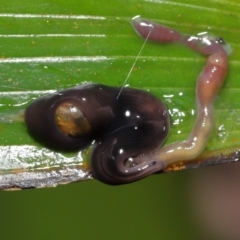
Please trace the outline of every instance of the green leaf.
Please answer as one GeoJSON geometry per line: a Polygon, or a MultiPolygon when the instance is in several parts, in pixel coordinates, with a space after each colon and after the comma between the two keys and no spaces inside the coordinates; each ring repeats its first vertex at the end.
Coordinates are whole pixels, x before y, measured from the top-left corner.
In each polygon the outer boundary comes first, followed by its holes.
{"type": "MultiPolygon", "coordinates": [[[[240,131],[240,113],[238,100],[240,92],[240,77],[238,73],[240,52],[239,47],[239,16],[240,6],[237,0],[225,1],[217,0],[209,2],[207,6],[203,1],[185,0],[168,1],[154,0],[139,1],[135,0],[112,0],[110,4],[103,0],[95,1],[83,1],[71,0],[67,2],[60,0],[56,2],[47,0],[43,3],[38,0],[28,1],[22,0],[17,2],[6,1],[1,3],[0,20],[1,33],[0,38],[1,73],[0,86],[0,188],[16,188],[54,186],[58,184],[91,178],[88,163],[89,151],[68,154],[55,152],[46,148],[34,141],[28,133],[22,115],[25,108],[37,97],[62,89],[86,82],[95,82],[115,86],[122,86],[130,69],[144,42],[133,30],[130,24],[131,18],[136,15],[148,18],[191,35],[206,31],[217,36],[221,36],[232,46],[233,52],[230,58],[230,66],[229,73],[223,88],[215,103],[216,121],[214,133],[204,153],[217,152],[236,152],[239,145],[240,131]]],[[[186,139],[191,129],[196,116],[195,95],[194,91],[197,78],[205,62],[203,57],[184,47],[177,45],[166,45],[147,42],[127,82],[130,87],[140,88],[150,92],[164,101],[171,112],[172,118],[172,128],[166,144],[177,141],[186,139]]]]}

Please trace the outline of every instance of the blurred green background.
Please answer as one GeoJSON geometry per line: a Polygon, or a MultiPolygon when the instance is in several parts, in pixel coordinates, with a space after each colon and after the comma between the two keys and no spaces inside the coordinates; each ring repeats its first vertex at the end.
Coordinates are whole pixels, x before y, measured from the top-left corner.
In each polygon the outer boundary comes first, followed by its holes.
{"type": "Polygon", "coordinates": [[[54,189],[46,189],[12,192],[1,192],[0,202],[2,207],[1,214],[1,239],[114,239],[197,239],[197,234],[194,230],[189,218],[189,212],[186,194],[185,180],[188,173],[184,172],[173,174],[164,174],[164,176],[152,176],[140,182],[124,186],[114,187],[104,185],[94,180],[64,186],[60,186],[54,189]]]}
{"type": "MultiPolygon", "coordinates": [[[[187,0],[165,1],[155,0],[114,0],[110,1],[100,0],[68,0],[34,0],[30,2],[26,0],[13,1],[12,0],[0,2],[0,34],[90,34],[107,35],[103,37],[55,38],[24,38],[0,37],[0,54],[2,59],[36,57],[69,56],[106,56],[114,61],[86,62],[25,63],[15,64],[1,64],[1,92],[25,90],[26,95],[7,99],[1,97],[1,111],[8,113],[10,106],[22,103],[12,111],[24,109],[34,96],[27,91],[36,90],[62,89],[86,80],[121,86],[143,42],[134,33],[129,23],[132,17],[139,14],[146,18],[150,18],[189,33],[195,33],[209,30],[217,35],[222,35],[234,48],[228,81],[221,95],[221,100],[216,104],[218,109],[238,108],[238,101],[229,101],[228,95],[230,90],[232,100],[239,95],[237,87],[239,62],[237,60],[239,45],[239,5],[237,0],[225,1],[217,0],[213,1],[187,0]],[[48,14],[62,16],[63,19],[45,16],[48,14]],[[64,16],[80,16],[70,19],[65,19],[64,16]],[[104,17],[104,21],[98,18],[94,20],[93,16],[104,17]],[[14,14],[23,14],[23,16],[14,17],[14,14]]],[[[191,239],[220,239],[218,230],[211,232],[211,223],[204,225],[205,218],[200,218],[198,212],[209,212],[208,207],[195,199],[208,199],[208,195],[201,195],[210,185],[217,171],[226,173],[224,166],[151,176],[137,183],[116,187],[106,186],[94,180],[46,189],[9,192],[0,192],[1,217],[0,239],[90,239],[162,239],[166,240],[191,239]],[[202,182],[205,176],[209,176],[208,181],[202,182]]],[[[178,46],[158,47],[154,44],[149,44],[143,58],[138,62],[137,69],[129,80],[130,86],[146,89],[159,96],[169,93],[183,91],[185,97],[177,99],[172,108],[187,109],[194,109],[195,105],[193,99],[195,82],[191,79],[196,79],[204,63],[204,59],[191,51],[178,46]],[[173,57],[182,55],[183,59],[180,63],[173,57]],[[173,76],[180,79],[170,86],[173,76]],[[157,59],[160,54],[164,59],[157,59]],[[161,72],[158,66],[161,61],[161,72]],[[162,76],[160,87],[159,80],[162,76]]],[[[17,123],[9,126],[1,125],[1,145],[28,144],[35,144],[26,132],[24,124],[17,123]]],[[[173,129],[174,139],[182,139],[187,135],[195,117],[189,115],[184,121],[181,134],[177,134],[178,128],[173,129]]],[[[211,142],[221,148],[233,143],[226,140],[227,131],[211,142]]],[[[224,235],[223,239],[240,239],[237,232],[234,237],[224,235]]],[[[239,121],[238,115],[235,111],[231,116],[239,121]]],[[[223,121],[227,118],[219,113],[217,116],[223,121]]],[[[228,168],[226,177],[232,174],[232,169],[228,168]]],[[[239,131],[233,131],[232,136],[239,135],[239,131]]],[[[214,192],[208,189],[208,193],[214,192]]]]}

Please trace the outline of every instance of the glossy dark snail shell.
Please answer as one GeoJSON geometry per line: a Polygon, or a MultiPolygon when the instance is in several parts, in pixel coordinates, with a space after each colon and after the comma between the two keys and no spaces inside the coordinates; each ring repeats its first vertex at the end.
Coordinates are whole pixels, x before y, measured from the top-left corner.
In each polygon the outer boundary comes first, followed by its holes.
{"type": "MultiPolygon", "coordinates": [[[[65,151],[73,151],[80,150],[89,146],[92,141],[104,134],[104,132],[113,118],[115,117],[109,105],[109,103],[112,98],[111,94],[105,94],[107,93],[96,86],[98,85],[83,85],[61,91],[53,94],[47,95],[35,100],[26,110],[25,115],[26,123],[31,134],[40,141],[51,147],[65,151]],[[75,106],[82,115],[78,124],[75,121],[75,125],[79,125],[80,128],[79,133],[82,129],[82,136],[80,133],[75,134],[67,133],[62,130],[64,127],[61,128],[58,121],[59,113],[64,106],[64,104],[66,109],[66,104],[75,106]]],[[[70,125],[65,124],[65,128],[70,125]]],[[[104,86],[105,89],[109,88],[104,86]]]]}
{"type": "Polygon", "coordinates": [[[94,177],[103,182],[110,184],[121,184],[135,181],[146,176],[144,170],[136,172],[136,174],[126,174],[118,169],[130,159],[155,150],[164,142],[168,134],[169,126],[169,116],[165,105],[154,96],[144,91],[125,87],[118,98],[119,88],[96,84],[89,84],[75,87],[42,97],[34,101],[26,110],[25,115],[26,123],[31,134],[45,144],[51,147],[66,151],[72,151],[84,149],[90,145],[93,141],[97,142],[93,150],[91,158],[91,167],[94,177]]]}
{"type": "Polygon", "coordinates": [[[87,119],[81,111],[78,106],[76,106],[73,104],[68,102],[64,103],[64,102],[56,108],[55,115],[55,121],[57,125],[61,132],[70,137],[77,138],[88,136],[91,133],[92,129],[87,119]]]}

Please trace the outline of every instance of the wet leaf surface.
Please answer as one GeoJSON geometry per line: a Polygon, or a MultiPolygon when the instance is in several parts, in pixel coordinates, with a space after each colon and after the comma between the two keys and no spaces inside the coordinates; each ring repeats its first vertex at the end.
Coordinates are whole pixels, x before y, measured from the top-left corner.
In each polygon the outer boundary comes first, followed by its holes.
{"type": "MultiPolygon", "coordinates": [[[[105,0],[81,2],[72,0],[67,3],[61,0],[57,3],[48,0],[41,4],[38,0],[13,3],[9,2],[1,3],[0,16],[0,63],[1,67],[0,86],[0,188],[17,188],[54,186],[59,183],[63,183],[90,178],[88,162],[89,152],[65,154],[55,152],[46,148],[34,141],[28,133],[22,118],[22,112],[34,98],[62,89],[86,82],[94,82],[121,87],[144,41],[136,35],[130,24],[131,16],[140,15],[177,29],[182,32],[194,35],[206,31],[217,36],[221,36],[232,46],[233,52],[230,58],[230,70],[223,88],[215,103],[215,126],[214,133],[199,161],[203,161],[205,156],[224,156],[234,154],[234,160],[238,160],[238,153],[240,133],[240,110],[239,106],[240,82],[238,71],[240,51],[239,44],[239,14],[240,6],[238,1],[210,1],[206,7],[204,2],[188,1],[168,1],[152,0],[138,1],[134,0],[128,1],[114,0],[114,4],[106,4],[105,0]]],[[[204,64],[204,58],[192,51],[181,46],[157,44],[148,42],[145,46],[127,83],[131,87],[144,89],[161,98],[167,105],[172,117],[172,128],[166,144],[187,138],[195,118],[195,104],[194,91],[197,78],[204,64]]],[[[169,170],[178,170],[178,166],[169,170]]]]}

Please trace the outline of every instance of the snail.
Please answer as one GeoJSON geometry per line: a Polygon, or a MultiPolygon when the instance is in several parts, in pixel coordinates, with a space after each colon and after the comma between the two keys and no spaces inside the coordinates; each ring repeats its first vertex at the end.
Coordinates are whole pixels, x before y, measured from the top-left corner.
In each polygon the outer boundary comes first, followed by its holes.
{"type": "Polygon", "coordinates": [[[113,185],[135,181],[154,172],[155,171],[154,164],[165,166],[163,162],[154,163],[150,160],[140,164],[143,168],[139,172],[139,165],[135,166],[131,163],[131,159],[143,153],[147,153],[155,150],[162,145],[168,134],[170,121],[168,111],[165,104],[149,93],[141,90],[129,88],[124,88],[119,96],[118,95],[120,88],[107,86],[99,84],[85,84],[68,89],[42,97],[37,99],[29,105],[25,112],[25,119],[30,133],[42,142],[51,147],[67,151],[78,151],[90,146],[93,141],[97,142],[92,152],[91,161],[91,169],[94,177],[103,182],[113,185]]]}
{"type": "Polygon", "coordinates": [[[206,64],[198,78],[196,88],[197,118],[187,140],[171,144],[160,148],[168,136],[170,117],[165,104],[149,93],[138,89],[111,87],[99,84],[89,84],[75,87],[42,97],[36,100],[26,109],[25,116],[26,123],[31,134],[50,146],[59,149],[69,151],[82,150],[95,142],[91,157],[91,168],[93,176],[101,182],[112,185],[124,184],[139,180],[153,173],[161,172],[169,165],[178,161],[187,161],[195,158],[202,153],[211,135],[214,123],[213,112],[213,103],[225,79],[228,68],[228,54],[223,39],[207,37],[197,37],[185,35],[170,28],[136,16],[132,21],[132,26],[140,36],[151,41],[163,43],[180,43],[207,57],[206,64]]]}

